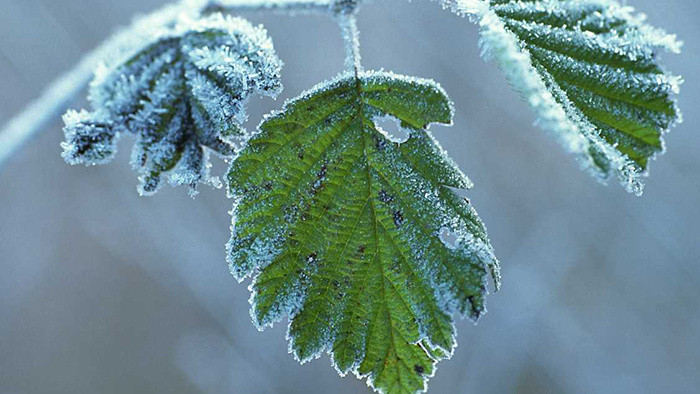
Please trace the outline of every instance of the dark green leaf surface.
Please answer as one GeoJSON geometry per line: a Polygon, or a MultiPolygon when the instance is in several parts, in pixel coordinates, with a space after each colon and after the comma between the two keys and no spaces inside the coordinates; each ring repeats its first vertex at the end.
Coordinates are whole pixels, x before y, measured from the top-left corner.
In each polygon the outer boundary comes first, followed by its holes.
{"type": "Polygon", "coordinates": [[[375,389],[388,393],[413,393],[424,389],[427,378],[433,375],[436,361],[451,354],[455,344],[454,314],[466,315],[476,319],[484,310],[487,278],[491,272],[498,281],[497,265],[483,225],[469,202],[451,190],[470,187],[470,183],[425,128],[431,123],[451,124],[452,106],[442,89],[432,82],[384,73],[361,73],[359,78],[347,75],[318,87],[285,105],[284,110],[267,118],[233,164],[228,175],[231,194],[236,200],[229,252],[230,271],[240,280],[252,275],[252,317],[261,329],[289,315],[290,349],[302,363],[328,352],[341,375],[351,372],[368,379],[375,389]],[[403,143],[393,142],[374,122],[386,115],[396,119],[411,136],[403,143]]]}

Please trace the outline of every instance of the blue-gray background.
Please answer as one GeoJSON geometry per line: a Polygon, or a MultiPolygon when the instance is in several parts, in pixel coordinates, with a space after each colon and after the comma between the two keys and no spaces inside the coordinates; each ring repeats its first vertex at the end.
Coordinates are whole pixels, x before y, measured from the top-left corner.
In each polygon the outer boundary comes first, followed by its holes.
{"type": "MultiPolygon", "coordinates": [[[[441,363],[431,383],[432,393],[662,393],[692,393],[700,388],[700,159],[699,108],[700,4],[694,0],[635,0],[631,3],[649,14],[652,23],[678,33],[687,43],[681,56],[663,55],[669,68],[687,77],[680,99],[686,122],[667,136],[668,153],[655,163],[643,198],[632,197],[615,184],[605,188],[584,174],[554,141],[532,125],[534,116],[495,67],[480,60],[475,26],[426,1],[393,1],[377,1],[364,7],[359,18],[365,66],[432,78],[443,84],[458,108],[454,128],[434,128],[435,134],[477,185],[469,195],[486,223],[503,266],[503,290],[488,299],[489,312],[476,327],[466,320],[458,323],[459,345],[452,360],[441,363]]],[[[228,235],[230,202],[221,191],[206,189],[193,201],[184,189],[166,188],[153,198],[140,198],[136,192],[136,176],[127,163],[131,138],[122,139],[120,156],[109,166],[90,168],[67,166],[60,157],[61,125],[58,117],[0,169],[0,393],[368,393],[368,388],[354,377],[338,378],[327,356],[300,367],[287,352],[284,323],[261,334],[250,324],[247,284],[238,284],[228,273],[223,251],[228,235]]],[[[0,122],[8,119],[118,26],[128,23],[133,13],[153,10],[165,0],[0,0],[0,122]]],[[[249,18],[266,25],[285,64],[283,100],[335,74],[343,67],[343,47],[335,25],[328,18],[257,15],[249,18]]],[[[281,101],[253,100],[250,125],[256,125],[262,114],[281,105],[281,101]]]]}

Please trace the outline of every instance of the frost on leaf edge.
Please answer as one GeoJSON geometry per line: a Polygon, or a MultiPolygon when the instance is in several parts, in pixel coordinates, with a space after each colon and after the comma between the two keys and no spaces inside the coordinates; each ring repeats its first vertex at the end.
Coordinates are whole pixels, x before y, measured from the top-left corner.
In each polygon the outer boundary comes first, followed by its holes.
{"type": "MultiPolygon", "coordinates": [[[[424,125],[423,129],[448,161],[455,162],[428,130],[432,123],[438,123],[444,126],[453,126],[455,109],[453,102],[439,83],[430,79],[406,76],[389,71],[379,71],[343,72],[328,80],[317,84],[293,98],[286,100],[281,109],[273,111],[265,115],[255,130],[249,136],[230,162],[234,163],[238,156],[246,147],[248,142],[261,132],[262,125],[271,120],[285,115],[289,107],[306,100],[315,95],[332,89],[352,78],[358,78],[371,81],[380,78],[388,78],[428,86],[436,91],[446,99],[448,106],[449,122],[434,122],[424,125]]],[[[345,373],[340,369],[334,359],[333,350],[327,346],[302,359],[293,347],[293,339],[290,332],[294,314],[293,308],[287,308],[279,311],[275,317],[264,322],[259,322],[255,313],[255,284],[260,272],[266,265],[260,265],[243,275],[236,272],[230,259],[231,245],[228,241],[226,247],[228,264],[231,274],[240,283],[251,277],[247,290],[251,293],[248,299],[250,305],[249,314],[256,329],[261,332],[287,318],[288,322],[285,337],[288,343],[288,352],[302,365],[308,362],[319,359],[325,354],[329,355],[331,365],[341,377],[345,377],[351,371],[357,378],[366,382],[367,386],[380,393],[384,392],[381,388],[375,387],[370,373],[360,374],[358,364],[345,373]]],[[[413,344],[421,346],[432,361],[432,373],[422,375],[423,388],[416,392],[426,392],[428,388],[428,380],[436,374],[438,361],[451,359],[458,345],[455,316],[460,313],[450,310],[445,311],[453,317],[451,324],[452,342],[450,349],[444,349],[439,345],[433,344],[426,333],[421,331],[419,339],[413,344]]],[[[490,278],[495,291],[499,291],[501,284],[500,264],[486,235],[488,242],[476,241],[472,248],[476,248],[478,254],[488,255],[484,262],[487,273],[483,278],[485,294],[490,294],[488,283],[490,278]]],[[[227,196],[233,200],[233,207],[228,213],[232,216],[230,230],[233,231],[236,225],[236,210],[241,197],[232,192],[228,177],[224,177],[227,196]]],[[[473,186],[473,182],[455,165],[465,180],[463,190],[470,190],[473,186]]],[[[462,315],[468,317],[476,324],[479,316],[462,315]]],[[[472,243],[471,233],[469,237],[457,241],[472,243]]],[[[487,313],[486,305],[480,315],[487,313]]],[[[303,297],[300,302],[305,302],[303,297]]]]}
{"type": "MultiPolygon", "coordinates": [[[[529,53],[520,49],[517,36],[507,29],[498,15],[491,9],[489,0],[439,0],[443,7],[458,15],[468,17],[479,25],[481,36],[479,42],[484,60],[494,60],[506,76],[511,85],[521,94],[538,117],[535,124],[549,133],[567,150],[574,155],[581,168],[600,183],[607,184],[610,177],[615,176],[627,192],[642,196],[644,189],[644,178],[649,176],[649,166],[643,171],[637,168],[628,156],[620,152],[598,135],[595,128],[569,100],[564,92],[558,88],[555,92],[556,96],[547,88],[546,83],[533,65],[529,53]],[[599,170],[589,152],[591,141],[612,163],[611,174],[606,174],[599,170]],[[556,98],[561,99],[565,104],[559,103],[556,98]]],[[[645,25],[645,14],[634,14],[634,8],[608,0],[599,0],[605,5],[609,6],[622,13],[629,24],[639,29],[652,47],[663,49],[672,53],[679,53],[683,43],[673,34],[668,34],[664,30],[645,25]]],[[[684,120],[674,97],[671,101],[676,110],[677,119],[661,132],[661,151],[650,156],[650,161],[655,160],[666,151],[664,136],[672,128],[684,120]]],[[[683,83],[683,78],[666,72],[664,76],[674,85],[672,92],[678,94],[677,88],[683,83]]]]}

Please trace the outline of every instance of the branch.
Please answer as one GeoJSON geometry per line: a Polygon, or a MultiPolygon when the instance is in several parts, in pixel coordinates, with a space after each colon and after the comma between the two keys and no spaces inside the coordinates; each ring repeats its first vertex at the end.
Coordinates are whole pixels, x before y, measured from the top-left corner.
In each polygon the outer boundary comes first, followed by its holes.
{"type": "Polygon", "coordinates": [[[192,2],[194,0],[185,0],[181,3],[163,7],[146,16],[135,19],[131,26],[120,30],[91,52],[84,56],[77,66],[60,77],[42,92],[41,96],[32,102],[19,113],[8,121],[0,131],[0,166],[33,135],[54,117],[64,110],[67,103],[78,94],[93,76],[93,72],[99,63],[119,52],[119,48],[127,47],[134,39],[134,31],[143,26],[162,26],[175,22],[180,15],[187,13],[188,9],[182,5],[192,2]]]}
{"type": "Polygon", "coordinates": [[[345,66],[347,70],[352,71],[358,76],[362,69],[359,39],[359,32],[357,26],[355,14],[342,14],[338,16],[338,21],[345,44],[346,52],[345,66]]]}
{"type": "Polygon", "coordinates": [[[346,53],[345,66],[348,71],[353,71],[357,78],[362,70],[359,37],[359,32],[355,15],[357,11],[358,4],[358,0],[338,0],[333,6],[336,17],[341,30],[342,37],[345,43],[346,53]]]}
{"type": "Polygon", "coordinates": [[[61,77],[44,90],[40,97],[31,103],[18,114],[10,119],[0,131],[0,165],[6,160],[37,131],[63,109],[64,104],[76,95],[88,81],[92,75],[97,59],[92,56],[87,56],[72,70],[61,77]]]}
{"type": "Polygon", "coordinates": [[[281,12],[292,15],[314,13],[328,13],[332,6],[334,0],[211,0],[200,10],[203,15],[219,12],[226,13],[249,12],[264,11],[281,12]]]}

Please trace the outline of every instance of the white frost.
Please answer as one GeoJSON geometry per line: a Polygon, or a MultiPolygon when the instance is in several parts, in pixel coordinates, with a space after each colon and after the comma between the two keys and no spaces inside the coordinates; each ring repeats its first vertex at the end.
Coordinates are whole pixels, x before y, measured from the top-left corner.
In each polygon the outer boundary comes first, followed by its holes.
{"type": "MultiPolygon", "coordinates": [[[[481,29],[481,47],[485,58],[495,60],[515,89],[519,91],[538,116],[537,123],[544,129],[551,132],[569,152],[574,153],[581,165],[604,183],[608,177],[608,172],[601,169],[595,161],[592,151],[604,158],[611,171],[628,191],[638,195],[642,194],[644,173],[632,161],[604,139],[599,131],[569,98],[567,94],[547,72],[542,72],[534,67],[531,53],[524,49],[525,44],[510,29],[516,29],[534,39],[563,42],[584,54],[594,50],[597,56],[622,56],[641,65],[653,64],[655,49],[661,48],[678,53],[681,45],[675,36],[644,24],[644,14],[635,14],[634,9],[612,0],[555,1],[551,0],[489,2],[488,0],[442,0],[443,6],[462,16],[468,16],[477,21],[481,29]],[[528,18],[510,19],[502,18],[497,12],[529,16],[533,21],[540,17],[556,18],[561,21],[569,19],[573,22],[585,15],[571,31],[555,30],[543,23],[522,21],[528,18]],[[618,22],[626,24],[624,31],[603,35],[597,35],[580,27],[602,28],[618,22]]],[[[578,62],[538,47],[539,52],[564,72],[587,76],[610,89],[651,97],[677,93],[682,78],[668,74],[638,74],[603,65],[578,62]]],[[[664,124],[660,131],[665,132],[668,126],[664,124]]]]}

